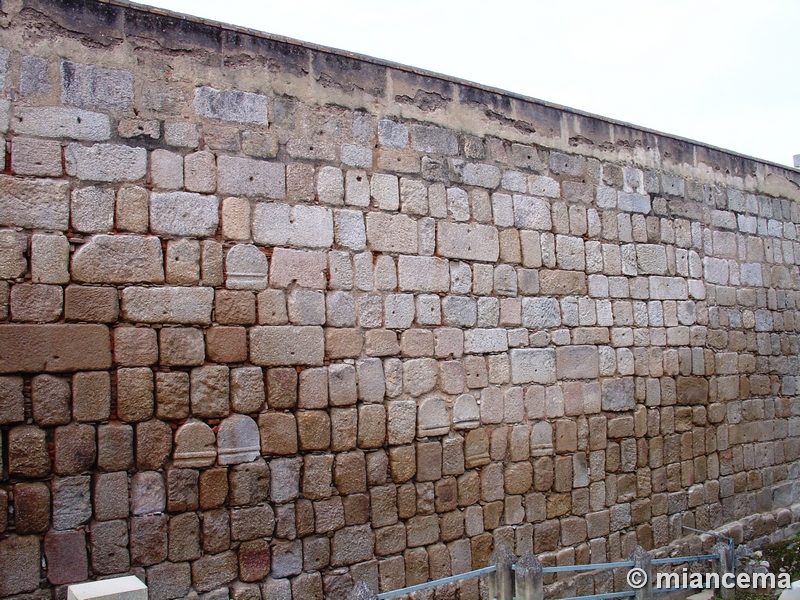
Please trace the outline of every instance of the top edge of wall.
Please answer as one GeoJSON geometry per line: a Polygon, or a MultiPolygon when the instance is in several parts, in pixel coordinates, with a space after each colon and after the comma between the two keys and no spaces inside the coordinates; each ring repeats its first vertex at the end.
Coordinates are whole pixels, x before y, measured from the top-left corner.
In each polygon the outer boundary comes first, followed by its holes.
{"type": "Polygon", "coordinates": [[[391,71],[396,76],[424,80],[427,86],[441,89],[448,102],[457,95],[457,102],[479,108],[489,120],[496,121],[522,133],[535,133],[552,141],[554,147],[582,154],[599,155],[616,147],[656,149],[660,161],[705,168],[734,177],[771,174],[800,187],[800,169],[739,153],[697,141],[477,83],[377,58],[123,0],[23,0],[24,6],[42,12],[63,26],[89,36],[99,45],[108,45],[129,35],[150,37],[175,50],[198,48],[223,53],[228,49],[239,48],[270,55],[285,62],[287,71],[306,75],[320,65],[333,62],[343,78],[354,75],[361,64],[374,66],[360,75],[374,87],[360,90],[397,104],[397,100],[388,99],[386,80],[391,71]]]}

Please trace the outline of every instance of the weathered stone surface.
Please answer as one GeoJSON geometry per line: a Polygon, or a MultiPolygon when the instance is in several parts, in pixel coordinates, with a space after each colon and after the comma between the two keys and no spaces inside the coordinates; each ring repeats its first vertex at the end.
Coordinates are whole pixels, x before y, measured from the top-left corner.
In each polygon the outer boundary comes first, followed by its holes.
{"type": "Polygon", "coordinates": [[[75,420],[81,422],[98,422],[107,420],[110,414],[111,404],[111,383],[109,373],[105,371],[75,373],[72,382],[72,413],[75,420]]]}
{"type": "Polygon", "coordinates": [[[446,257],[467,260],[476,260],[493,262],[497,260],[499,255],[499,240],[497,229],[491,226],[453,223],[442,221],[437,224],[437,253],[446,257]]]}
{"type": "Polygon", "coordinates": [[[122,283],[164,283],[163,258],[160,239],[153,237],[99,235],[92,238],[90,242],[81,246],[72,258],[71,273],[73,280],[80,282],[121,284],[122,283]]]}
{"type": "Polygon", "coordinates": [[[113,144],[97,144],[88,147],[75,143],[70,143],[65,150],[66,173],[84,181],[110,182],[129,181],[136,181],[145,177],[147,168],[147,153],[145,149],[113,144]]]}
{"type": "Polygon", "coordinates": [[[298,327],[288,326],[277,326],[275,327],[255,327],[250,330],[250,352],[251,360],[256,364],[264,366],[303,365],[322,365],[324,356],[324,338],[322,328],[313,326],[298,327]]]}
{"type": "Polygon", "coordinates": [[[191,420],[181,426],[176,432],[173,459],[173,466],[183,468],[201,468],[213,465],[217,458],[216,447],[216,436],[209,426],[201,421],[191,420]]]}
{"type": "Polygon", "coordinates": [[[69,185],[67,181],[44,179],[24,179],[3,175],[0,179],[0,225],[33,229],[67,230],[69,217],[69,185]]]}
{"type": "Polygon", "coordinates": [[[118,294],[116,288],[69,285],[66,289],[64,295],[64,316],[66,320],[108,323],[116,321],[119,314],[119,307],[118,294]]]}
{"type": "Polygon", "coordinates": [[[20,107],[15,110],[12,119],[12,129],[19,134],[53,138],[65,138],[77,140],[98,142],[108,140],[111,134],[110,121],[107,115],[74,108],[52,107],[24,108],[20,107]]]}
{"type": "Polygon", "coordinates": [[[53,529],[58,530],[66,530],[75,528],[88,522],[92,515],[90,487],[91,477],[85,476],[55,478],[52,483],[53,509],[53,529]]]}
{"type": "Polygon", "coordinates": [[[17,234],[15,231],[0,231],[0,276],[6,279],[11,279],[23,276],[26,273],[28,264],[25,255],[28,249],[27,238],[23,235],[17,234]]]}
{"type": "Polygon", "coordinates": [[[146,323],[206,324],[211,322],[214,293],[214,289],[201,287],[195,288],[171,287],[156,288],[128,287],[123,291],[122,302],[122,314],[125,319],[133,322],[146,323]]]}
{"type": "Polygon", "coordinates": [[[247,244],[238,244],[229,250],[226,259],[226,285],[228,289],[255,290],[262,290],[267,287],[268,279],[268,262],[266,257],[257,247],[247,244]]]}
{"type": "Polygon", "coordinates": [[[260,443],[259,430],[254,420],[245,415],[235,414],[224,419],[219,428],[217,435],[217,451],[219,464],[226,465],[243,463],[255,460],[260,453],[260,443]]]}
{"type": "Polygon", "coordinates": [[[446,435],[450,428],[450,420],[447,408],[447,403],[443,400],[439,398],[428,398],[419,405],[417,421],[418,430],[416,435],[421,438],[431,436],[446,435]]]}
{"type": "Polygon", "coordinates": [[[309,248],[329,248],[333,243],[334,238],[333,215],[330,209],[321,207],[300,205],[292,206],[285,204],[261,202],[257,204],[254,210],[252,227],[253,237],[255,243],[272,246],[291,246],[309,248]]]}
{"type": "Polygon", "coordinates": [[[556,358],[555,349],[537,348],[529,349],[514,349],[510,350],[511,364],[511,380],[513,384],[528,383],[539,383],[548,384],[556,382],[556,358]]]}
{"type": "MultiPolygon", "coordinates": [[[[24,408],[23,381],[21,377],[0,377],[0,423],[6,424],[24,421],[24,408]]],[[[60,380],[50,381],[40,379],[38,382],[34,381],[33,387],[37,388],[37,400],[36,404],[40,409],[35,411],[38,415],[37,422],[41,421],[43,416],[45,421],[52,420],[47,418],[50,412],[42,403],[44,396],[48,396],[51,389],[54,396],[54,415],[57,421],[61,412],[58,407],[58,398],[69,397],[69,388],[67,384],[66,395],[59,388],[58,384],[60,380]]]]}
{"type": "Polygon", "coordinates": [[[151,193],[149,218],[152,232],[160,235],[188,237],[210,237],[215,234],[219,223],[219,199],[215,196],[186,192],[151,193]]]}
{"type": "Polygon", "coordinates": [[[369,248],[374,251],[381,252],[394,252],[410,254],[418,253],[418,235],[417,222],[407,216],[398,214],[393,215],[385,213],[369,212],[366,218],[366,231],[369,248]]]}
{"type": "Polygon", "coordinates": [[[25,535],[35,533],[43,533],[50,527],[50,515],[51,495],[48,485],[40,482],[34,483],[19,483],[14,486],[14,503],[15,527],[17,535],[25,535]]]}
{"type": "Polygon", "coordinates": [[[44,538],[44,550],[47,563],[47,580],[54,585],[83,582],[88,576],[88,562],[86,548],[86,533],[82,531],[51,531],[44,538]]]}
{"type": "Polygon", "coordinates": [[[268,116],[267,97],[262,95],[236,90],[219,90],[203,85],[195,90],[193,106],[196,114],[210,118],[243,123],[251,123],[266,125],[268,116]]]}
{"type": "Polygon", "coordinates": [[[40,576],[40,542],[38,536],[11,536],[0,541],[0,558],[4,566],[4,575],[0,580],[0,595],[6,597],[25,592],[32,592],[38,588],[40,576]]]}
{"type": "Polygon", "coordinates": [[[191,373],[191,386],[190,391],[191,411],[194,416],[202,418],[220,418],[229,414],[229,367],[221,365],[209,365],[193,369],[191,373]]]}
{"type": "MultiPolygon", "coordinates": [[[[58,425],[64,425],[70,422],[72,414],[70,408],[70,386],[68,380],[47,375],[36,375],[31,382],[31,396],[33,417],[37,424],[43,427],[58,425]]],[[[13,377],[1,377],[0,382],[0,421],[7,423],[22,421],[24,417],[24,399],[22,393],[22,379],[13,377]]]]}
{"type": "Polygon", "coordinates": [[[636,405],[634,397],[634,382],[632,378],[628,377],[613,379],[603,379],[601,383],[602,395],[602,406],[603,410],[616,411],[623,411],[632,410],[636,405]]]}
{"type": "Polygon", "coordinates": [[[133,83],[133,74],[127,71],[105,68],[93,65],[85,65],[63,60],[61,64],[62,103],[69,105],[90,108],[99,108],[109,110],[125,111],[132,107],[134,98],[133,83]]]}
{"type": "Polygon", "coordinates": [[[66,236],[60,235],[34,234],[31,241],[31,278],[33,283],[50,284],[68,284],[70,279],[69,267],[69,259],[70,245],[66,236]]]}
{"type": "Polygon", "coordinates": [[[0,373],[19,372],[66,372],[84,370],[97,370],[108,369],[111,365],[110,338],[108,328],[102,325],[61,324],[51,325],[0,325],[0,373]]]}

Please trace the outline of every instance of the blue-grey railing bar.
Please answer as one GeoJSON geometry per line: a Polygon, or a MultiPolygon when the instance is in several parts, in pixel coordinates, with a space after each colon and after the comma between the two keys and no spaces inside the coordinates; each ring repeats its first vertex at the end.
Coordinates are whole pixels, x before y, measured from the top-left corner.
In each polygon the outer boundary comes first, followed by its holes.
{"type": "Polygon", "coordinates": [[[432,581],[415,585],[400,589],[382,593],[377,595],[377,600],[383,600],[423,590],[458,581],[491,573],[497,570],[494,565],[432,581]]]}
{"type": "MultiPolygon", "coordinates": [[[[496,566],[492,565],[486,567],[436,580],[378,594],[377,600],[386,600],[407,594],[470,578],[489,574],[496,571],[496,566]]],[[[619,562],[555,566],[542,568],[542,573],[556,573],[601,570],[630,567],[634,566],[634,561],[617,561],[619,562]]],[[[707,554],[682,557],[675,557],[656,559],[651,560],[653,565],[662,564],[668,564],[709,560],[717,560],[721,557],[717,554],[707,554]]],[[[607,600],[632,596],[636,593],[632,591],[599,594],[566,598],[561,600],[607,600]]],[[[680,590],[684,588],[666,588],[653,591],[657,593],[680,590]]]]}
{"type": "Polygon", "coordinates": [[[622,562],[569,565],[547,567],[543,567],[542,572],[545,573],[555,573],[579,571],[594,570],[609,569],[625,567],[631,567],[635,564],[631,561],[620,561],[622,562]]]}
{"type": "Polygon", "coordinates": [[[572,597],[561,599],[562,600],[607,600],[617,598],[621,598],[634,596],[636,592],[632,591],[615,592],[611,593],[604,593],[591,595],[572,597]]]}
{"type": "Polygon", "coordinates": [[[669,564],[707,560],[719,560],[720,556],[717,554],[710,554],[706,555],[700,555],[685,557],[676,557],[657,559],[652,559],[652,564],[669,564]]]}

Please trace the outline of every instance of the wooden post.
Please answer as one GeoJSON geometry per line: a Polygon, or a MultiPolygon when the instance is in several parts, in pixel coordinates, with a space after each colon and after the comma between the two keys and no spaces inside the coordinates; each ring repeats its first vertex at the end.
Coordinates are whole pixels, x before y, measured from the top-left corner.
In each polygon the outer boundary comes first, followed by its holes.
{"type": "Polygon", "coordinates": [[[496,571],[489,574],[488,580],[489,588],[489,596],[490,600],[513,600],[514,594],[514,580],[513,567],[515,556],[507,546],[501,545],[495,549],[492,555],[491,561],[496,567],[496,571]]]}
{"type": "Polygon", "coordinates": [[[521,557],[516,563],[515,580],[515,586],[516,600],[543,600],[543,574],[541,561],[533,554],[529,552],[521,557]]]}
{"type": "Polygon", "coordinates": [[[636,587],[632,586],[635,590],[635,600],[653,600],[652,583],[652,570],[651,557],[642,547],[637,545],[631,555],[629,560],[633,561],[634,565],[629,572],[628,580],[630,585],[634,580],[631,574],[636,568],[644,572],[644,583],[639,588],[640,579],[636,580],[636,587]]]}
{"type": "Polygon", "coordinates": [[[730,545],[721,542],[714,545],[712,551],[720,557],[717,563],[717,570],[720,580],[720,586],[716,591],[715,596],[724,600],[733,600],[735,595],[735,588],[727,588],[722,585],[725,574],[735,574],[734,570],[735,558],[733,550],[730,545]]]}

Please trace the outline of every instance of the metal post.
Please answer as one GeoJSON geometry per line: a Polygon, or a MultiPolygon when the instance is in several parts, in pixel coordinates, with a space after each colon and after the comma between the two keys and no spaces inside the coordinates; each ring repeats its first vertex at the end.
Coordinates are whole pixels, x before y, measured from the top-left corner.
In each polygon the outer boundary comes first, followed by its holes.
{"type": "Polygon", "coordinates": [[[735,558],[734,552],[730,545],[722,543],[716,543],[712,551],[720,557],[717,562],[717,570],[720,580],[720,586],[716,591],[715,596],[724,600],[734,600],[735,588],[727,588],[722,585],[725,574],[734,574],[735,558]]]}
{"type": "MultiPolygon", "coordinates": [[[[652,570],[651,557],[642,547],[637,545],[631,554],[629,559],[634,563],[632,570],[637,569],[641,569],[646,576],[644,585],[635,590],[635,600],[652,600],[653,596],[652,585],[652,579],[653,575],[652,570]]],[[[631,581],[631,576],[628,580],[631,581]]]]}
{"type": "Polygon", "coordinates": [[[529,552],[521,557],[516,563],[515,580],[515,586],[516,600],[543,600],[544,596],[543,591],[543,574],[541,561],[533,554],[529,552]]]}
{"type": "Polygon", "coordinates": [[[496,571],[490,574],[488,578],[490,600],[513,600],[514,588],[514,580],[513,567],[515,556],[507,546],[503,544],[497,547],[492,554],[491,561],[496,567],[496,571]]]}

